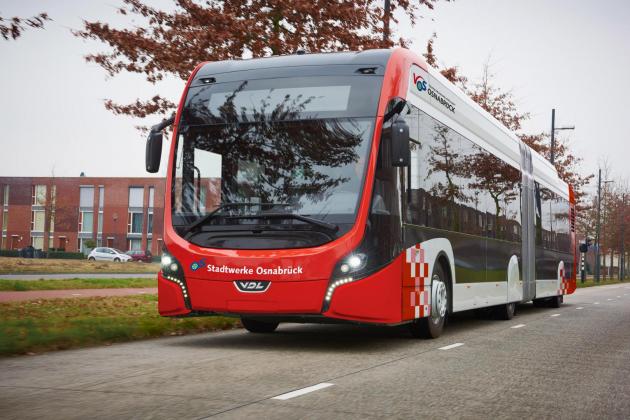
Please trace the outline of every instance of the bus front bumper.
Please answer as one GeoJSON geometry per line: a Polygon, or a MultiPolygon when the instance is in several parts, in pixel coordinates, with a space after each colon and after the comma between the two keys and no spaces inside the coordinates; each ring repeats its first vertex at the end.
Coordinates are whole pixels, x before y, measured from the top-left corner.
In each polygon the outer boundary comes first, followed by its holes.
{"type": "Polygon", "coordinates": [[[400,267],[393,263],[385,269],[368,277],[344,285],[335,289],[331,302],[323,313],[324,297],[329,284],[329,279],[302,281],[273,281],[264,293],[249,293],[239,291],[233,281],[187,278],[185,282],[190,303],[188,307],[184,298],[182,286],[163,277],[162,273],[158,274],[159,313],[164,316],[187,316],[221,314],[256,317],[265,316],[291,319],[294,316],[315,320],[314,316],[328,318],[334,320],[374,324],[397,324],[401,322],[401,287],[399,271],[400,267]]]}

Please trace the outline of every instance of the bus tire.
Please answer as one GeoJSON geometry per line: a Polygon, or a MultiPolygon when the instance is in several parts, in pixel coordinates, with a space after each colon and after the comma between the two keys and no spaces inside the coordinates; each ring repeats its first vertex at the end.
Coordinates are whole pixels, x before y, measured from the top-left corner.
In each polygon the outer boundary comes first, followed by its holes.
{"type": "Polygon", "coordinates": [[[268,322],[251,319],[242,317],[241,322],[245,329],[252,333],[270,333],[274,332],[277,328],[279,324],[278,322],[268,322]]]}
{"type": "Polygon", "coordinates": [[[410,331],[412,336],[416,338],[438,338],[442,333],[447,319],[450,299],[450,290],[447,284],[448,279],[441,265],[439,263],[435,265],[432,276],[431,289],[432,296],[431,307],[431,314],[427,317],[414,320],[410,325],[410,331]]]}
{"type": "Polygon", "coordinates": [[[506,304],[495,307],[494,313],[496,318],[500,320],[511,320],[514,316],[516,312],[516,302],[512,302],[506,304]]]}
{"type": "Polygon", "coordinates": [[[559,296],[554,296],[550,298],[549,302],[549,306],[553,308],[559,308],[563,302],[563,295],[557,295],[559,296]]]}

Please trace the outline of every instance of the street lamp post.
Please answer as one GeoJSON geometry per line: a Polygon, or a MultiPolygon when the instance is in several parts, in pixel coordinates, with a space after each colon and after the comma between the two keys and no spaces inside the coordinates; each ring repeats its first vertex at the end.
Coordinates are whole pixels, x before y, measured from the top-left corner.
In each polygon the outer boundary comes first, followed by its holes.
{"type": "Polygon", "coordinates": [[[598,174],[597,207],[596,230],[595,255],[595,279],[599,284],[600,278],[600,224],[601,202],[601,169],[599,169],[598,174]]]}
{"type": "Polygon", "coordinates": [[[555,109],[556,108],[552,109],[552,118],[551,133],[550,156],[550,161],[553,165],[555,162],[555,131],[560,130],[574,130],[576,126],[555,127],[555,109]]]}

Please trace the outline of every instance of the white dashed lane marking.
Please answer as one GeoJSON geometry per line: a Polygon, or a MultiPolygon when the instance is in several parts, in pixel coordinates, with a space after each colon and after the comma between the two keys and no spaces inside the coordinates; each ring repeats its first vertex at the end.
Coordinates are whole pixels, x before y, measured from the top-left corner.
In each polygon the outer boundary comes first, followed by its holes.
{"type": "Polygon", "coordinates": [[[286,400],[300,396],[309,393],[322,389],[335,385],[331,383],[321,383],[319,384],[304,388],[293,391],[273,397],[272,399],[281,400],[286,400]]]}
{"type": "Polygon", "coordinates": [[[582,307],[577,307],[576,310],[581,310],[584,308],[582,307]]]}
{"type": "Polygon", "coordinates": [[[519,324],[515,325],[509,328],[516,329],[521,328],[525,326],[525,324],[519,324]]]}
{"type": "Polygon", "coordinates": [[[441,350],[449,350],[454,348],[459,347],[464,345],[464,343],[456,343],[442,347],[438,348],[441,350]]]}
{"type": "Polygon", "coordinates": [[[599,305],[599,302],[595,302],[592,304],[596,305],[599,305]]]}
{"type": "Polygon", "coordinates": [[[81,296],[81,294],[79,293],[73,293],[72,296],[81,296]]]}
{"type": "Polygon", "coordinates": [[[560,316],[560,314],[552,314],[551,317],[556,317],[560,316]]]}

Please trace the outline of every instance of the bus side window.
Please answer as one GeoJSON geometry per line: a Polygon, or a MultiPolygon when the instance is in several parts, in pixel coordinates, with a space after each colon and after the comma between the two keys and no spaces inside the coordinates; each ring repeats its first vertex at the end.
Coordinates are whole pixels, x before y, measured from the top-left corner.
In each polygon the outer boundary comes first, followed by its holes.
{"type": "Polygon", "coordinates": [[[541,207],[540,186],[538,182],[535,182],[535,216],[536,238],[536,245],[541,246],[542,244],[542,222],[541,213],[542,215],[541,207]]]}
{"type": "Polygon", "coordinates": [[[409,223],[422,224],[418,223],[422,209],[421,202],[417,193],[419,187],[422,181],[421,173],[423,169],[422,152],[422,145],[419,138],[419,109],[410,104],[405,120],[409,126],[410,146],[411,155],[410,164],[406,169],[405,174],[405,188],[406,192],[405,201],[405,222],[409,223]]]}

